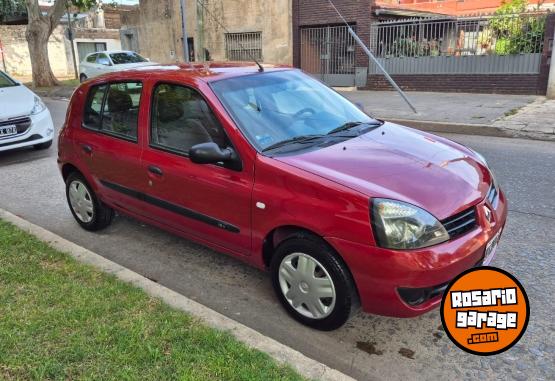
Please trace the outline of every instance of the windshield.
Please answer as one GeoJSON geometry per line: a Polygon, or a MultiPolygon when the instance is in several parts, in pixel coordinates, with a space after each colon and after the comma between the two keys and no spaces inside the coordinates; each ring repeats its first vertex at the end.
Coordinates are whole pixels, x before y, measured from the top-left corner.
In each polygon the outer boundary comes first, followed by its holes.
{"type": "Polygon", "coordinates": [[[218,81],[212,84],[213,90],[250,141],[260,151],[287,141],[300,142],[294,138],[324,136],[350,123],[373,123],[377,122],[340,95],[318,81],[298,71],[290,70],[239,77],[218,81]]]}
{"type": "Polygon", "coordinates": [[[9,77],[7,75],[0,71],[0,88],[18,86],[18,83],[14,81],[9,77]]]}
{"type": "Polygon", "coordinates": [[[110,56],[112,60],[112,61],[115,65],[124,64],[137,63],[148,62],[147,60],[136,53],[132,52],[121,52],[117,53],[111,53],[110,56]]]}

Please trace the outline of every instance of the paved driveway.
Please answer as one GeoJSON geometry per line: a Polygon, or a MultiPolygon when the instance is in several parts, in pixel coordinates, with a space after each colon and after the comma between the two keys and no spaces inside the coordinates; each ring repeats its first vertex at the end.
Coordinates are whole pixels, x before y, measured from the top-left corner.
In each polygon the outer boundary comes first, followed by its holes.
{"type": "MultiPolygon", "coordinates": [[[[438,312],[434,311],[416,319],[403,320],[359,314],[345,327],[335,332],[324,333],[311,330],[292,321],[276,302],[267,275],[230,258],[125,217],[118,217],[110,228],[98,234],[82,231],[73,220],[65,202],[64,186],[56,168],[56,148],[40,152],[28,150],[0,154],[0,206],[204,304],[312,357],[359,379],[436,379],[440,378],[495,379],[555,379],[555,327],[552,304],[555,285],[555,143],[522,140],[451,135],[451,137],[484,153],[509,197],[511,211],[508,225],[494,264],[511,272],[521,280],[530,297],[532,314],[528,330],[521,342],[507,353],[490,358],[473,356],[462,352],[451,343],[442,330],[438,312]]],[[[67,102],[48,100],[47,104],[52,112],[57,126],[61,125],[67,102]]]]}

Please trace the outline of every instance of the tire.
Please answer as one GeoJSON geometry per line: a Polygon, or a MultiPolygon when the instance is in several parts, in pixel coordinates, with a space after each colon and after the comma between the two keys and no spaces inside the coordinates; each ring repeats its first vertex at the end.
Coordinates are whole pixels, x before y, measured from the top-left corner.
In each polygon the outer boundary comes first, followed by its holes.
{"type": "Polygon", "coordinates": [[[33,148],[36,150],[45,150],[51,147],[53,142],[51,139],[50,141],[43,143],[34,145],[33,148]]]}
{"type": "Polygon", "coordinates": [[[85,82],[88,78],[85,74],[81,74],[80,77],[80,83],[81,83],[85,82]]]}
{"type": "Polygon", "coordinates": [[[305,233],[300,233],[286,240],[277,247],[272,258],[270,269],[274,291],[287,312],[295,319],[301,323],[318,330],[327,331],[334,330],[342,326],[357,309],[359,304],[357,291],[349,271],[337,254],[328,244],[318,237],[305,233]],[[334,294],[330,297],[318,297],[314,300],[314,290],[316,286],[326,291],[321,295],[334,294]],[[306,271],[312,276],[300,273],[299,266],[301,260],[307,266],[301,267],[311,269],[315,264],[315,269],[306,271]],[[288,289],[288,298],[283,292],[288,289]],[[313,279],[318,279],[317,285],[313,279]]]}
{"type": "Polygon", "coordinates": [[[98,231],[105,228],[111,224],[114,216],[114,211],[110,208],[98,200],[98,198],[83,176],[77,172],[72,172],[66,180],[66,196],[68,204],[72,214],[81,227],[89,231],[98,231]],[[73,191],[83,192],[86,196],[82,198],[72,195],[72,187],[76,186],[73,191]],[[78,201],[82,201],[81,205],[77,205],[78,201]]]}

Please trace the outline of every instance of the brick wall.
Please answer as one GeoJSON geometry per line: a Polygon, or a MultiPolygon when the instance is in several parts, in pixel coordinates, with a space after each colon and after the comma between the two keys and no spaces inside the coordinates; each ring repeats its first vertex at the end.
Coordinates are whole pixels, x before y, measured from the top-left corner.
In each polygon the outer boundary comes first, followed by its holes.
{"type": "MultiPolygon", "coordinates": [[[[293,0],[292,5],[293,31],[293,61],[295,66],[300,67],[300,28],[308,26],[335,25],[339,25],[343,24],[342,20],[333,9],[327,0],[293,0]]],[[[356,25],[357,33],[365,44],[369,44],[370,25],[373,17],[372,10],[372,6],[375,0],[334,0],[335,5],[347,21],[356,25]]],[[[360,66],[364,67],[368,66],[368,57],[359,49],[357,49],[356,60],[356,66],[360,66]]]]}
{"type": "MultiPolygon", "coordinates": [[[[523,94],[545,94],[545,89],[542,93],[540,89],[539,76],[535,75],[456,75],[396,75],[392,76],[398,85],[405,91],[459,92],[480,93],[523,94]]],[[[371,75],[368,79],[368,83],[365,89],[378,90],[394,90],[383,75],[371,75]]]]}

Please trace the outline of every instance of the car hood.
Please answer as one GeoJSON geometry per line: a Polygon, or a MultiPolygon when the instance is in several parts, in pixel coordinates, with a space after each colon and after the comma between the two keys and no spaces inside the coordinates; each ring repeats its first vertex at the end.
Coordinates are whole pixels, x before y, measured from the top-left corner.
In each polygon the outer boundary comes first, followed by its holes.
{"type": "Polygon", "coordinates": [[[133,69],[141,67],[152,66],[152,65],[156,65],[158,64],[148,61],[150,62],[146,62],[132,63],[126,64],[114,65],[115,70],[126,70],[133,69]]]}
{"type": "Polygon", "coordinates": [[[371,197],[388,198],[407,202],[423,208],[441,220],[449,217],[477,203],[484,198],[492,181],[490,172],[485,165],[478,161],[472,151],[460,145],[443,138],[390,123],[386,123],[382,126],[356,138],[324,148],[301,154],[289,156],[279,156],[275,159],[349,187],[371,197]]]}
{"type": "Polygon", "coordinates": [[[34,93],[22,85],[17,86],[0,88],[0,121],[16,117],[28,116],[33,108],[34,104],[34,93]]]}

